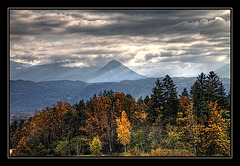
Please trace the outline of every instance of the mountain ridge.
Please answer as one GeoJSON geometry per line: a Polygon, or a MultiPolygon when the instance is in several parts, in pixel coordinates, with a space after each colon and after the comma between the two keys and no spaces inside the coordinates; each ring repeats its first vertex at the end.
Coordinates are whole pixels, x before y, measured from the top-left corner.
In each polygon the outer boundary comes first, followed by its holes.
{"type": "MultiPolygon", "coordinates": [[[[78,103],[80,99],[89,100],[94,94],[98,94],[102,91],[107,90],[111,90],[120,92],[124,92],[126,94],[131,94],[137,100],[141,95],[143,98],[147,95],[149,95],[152,93],[152,89],[155,85],[157,78],[145,78],[147,79],[131,80],[125,80],[118,82],[91,83],[87,83],[82,81],[58,80],[59,81],[42,81],[38,82],[21,80],[10,80],[10,113],[23,112],[28,112],[32,113],[36,110],[43,109],[47,106],[51,107],[59,101],[66,101],[72,104],[78,103]]],[[[180,95],[184,88],[187,88],[188,92],[190,91],[190,87],[193,85],[196,80],[196,77],[172,77],[172,78],[177,88],[178,95],[179,93],[180,95]]],[[[222,81],[225,89],[225,92],[228,93],[230,89],[230,79],[224,78],[219,79],[222,81]]],[[[165,77],[159,77],[161,81],[165,77]]]]}
{"type": "Polygon", "coordinates": [[[101,67],[81,67],[83,68],[75,67],[66,67],[67,62],[60,62],[51,64],[47,64],[35,66],[27,66],[21,63],[10,61],[10,79],[12,80],[23,79],[21,80],[40,81],[46,81],[61,80],[82,81],[91,83],[102,82],[118,82],[124,80],[130,80],[148,78],[145,76],[143,76],[123,65],[119,61],[111,60],[105,65],[101,67]]]}

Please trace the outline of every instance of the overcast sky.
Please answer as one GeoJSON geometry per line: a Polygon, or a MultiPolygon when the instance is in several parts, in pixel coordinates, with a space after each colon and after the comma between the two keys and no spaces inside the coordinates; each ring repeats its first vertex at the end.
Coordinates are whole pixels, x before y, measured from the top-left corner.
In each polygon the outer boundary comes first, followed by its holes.
{"type": "Polygon", "coordinates": [[[70,67],[89,67],[96,66],[100,67],[104,65],[109,61],[113,59],[117,60],[138,73],[150,77],[158,77],[167,74],[171,76],[196,76],[202,72],[208,73],[208,71],[217,69],[230,62],[230,10],[125,10],[27,10],[10,10],[10,60],[32,66],[37,65],[61,62],[70,62],[63,65],[70,67]]]}

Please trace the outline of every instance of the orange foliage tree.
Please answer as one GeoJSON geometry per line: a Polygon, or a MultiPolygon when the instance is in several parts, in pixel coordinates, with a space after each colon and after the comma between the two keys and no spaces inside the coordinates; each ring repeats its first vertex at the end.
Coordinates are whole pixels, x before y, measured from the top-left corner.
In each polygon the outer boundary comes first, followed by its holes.
{"type": "Polygon", "coordinates": [[[130,121],[131,121],[132,126],[135,130],[139,130],[139,129],[143,128],[146,123],[147,113],[146,114],[147,108],[147,107],[145,103],[142,103],[139,99],[134,105],[134,112],[130,121]]]}
{"type": "Polygon", "coordinates": [[[84,110],[86,115],[88,116],[88,119],[86,121],[86,127],[80,127],[80,130],[82,130],[86,132],[91,138],[97,137],[100,139],[104,138],[106,135],[108,118],[107,115],[107,111],[109,107],[108,101],[108,97],[103,97],[105,98],[99,97],[94,97],[96,98],[92,99],[90,104],[91,108],[88,107],[84,110]]]}
{"type": "Polygon", "coordinates": [[[66,102],[64,102],[64,103],[60,101],[61,102],[57,102],[57,104],[54,108],[46,107],[46,109],[42,111],[35,111],[35,112],[34,116],[29,119],[29,120],[22,129],[21,131],[16,132],[13,138],[13,145],[16,146],[16,141],[20,139],[20,143],[25,146],[23,142],[23,139],[26,144],[26,146],[30,148],[31,150],[35,148],[39,145],[42,144],[46,146],[46,147],[50,146],[53,142],[60,139],[64,132],[64,115],[69,109],[70,111],[70,104],[66,102]]]}
{"type": "Polygon", "coordinates": [[[27,145],[25,141],[25,136],[23,136],[19,142],[17,148],[17,152],[20,153],[26,153],[24,154],[29,153],[30,149],[27,145]]]}

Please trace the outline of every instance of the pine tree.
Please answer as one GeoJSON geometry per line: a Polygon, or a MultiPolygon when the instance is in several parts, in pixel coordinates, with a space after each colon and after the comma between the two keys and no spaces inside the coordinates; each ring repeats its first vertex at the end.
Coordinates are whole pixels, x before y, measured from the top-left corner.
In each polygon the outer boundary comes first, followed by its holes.
{"type": "Polygon", "coordinates": [[[225,90],[223,86],[221,80],[220,82],[219,76],[212,71],[211,71],[207,77],[206,86],[206,91],[204,95],[206,96],[206,101],[211,101],[213,102],[218,101],[219,106],[224,107],[225,109],[226,103],[225,90]]]}
{"type": "Polygon", "coordinates": [[[73,111],[74,110],[70,110],[65,113],[67,114],[64,114],[64,118],[65,134],[67,138],[68,154],[69,156],[70,154],[70,144],[71,140],[76,132],[78,131],[78,127],[76,123],[77,122],[76,119],[77,119],[75,115],[75,110],[73,111]]]}
{"type": "Polygon", "coordinates": [[[207,107],[205,95],[206,91],[206,75],[204,73],[200,73],[202,74],[198,75],[197,79],[194,84],[191,88],[191,91],[190,91],[193,103],[194,103],[194,111],[197,113],[198,121],[204,122],[203,118],[206,114],[207,116],[207,107]]]}
{"type": "Polygon", "coordinates": [[[169,75],[166,75],[164,79],[163,80],[163,86],[164,102],[163,109],[164,107],[163,117],[167,119],[168,119],[168,122],[175,123],[175,120],[177,115],[179,102],[177,97],[177,93],[175,83],[174,85],[173,81],[169,75]]]}
{"type": "Polygon", "coordinates": [[[148,95],[146,95],[146,97],[144,99],[144,103],[147,105],[150,99],[148,95]]]}
{"type": "Polygon", "coordinates": [[[155,121],[158,116],[158,111],[155,110],[159,109],[157,110],[162,110],[163,108],[164,101],[163,86],[159,79],[160,78],[158,78],[155,83],[155,87],[152,90],[151,98],[152,104],[151,109],[149,109],[149,113],[148,113],[150,121],[151,124],[155,122],[155,121]]]}
{"type": "Polygon", "coordinates": [[[225,109],[228,106],[225,92],[223,91],[225,91],[221,81],[220,82],[219,76],[212,71],[208,74],[207,78],[206,75],[203,73],[201,73],[197,78],[197,79],[194,84],[191,88],[191,94],[192,100],[194,104],[194,109],[197,113],[197,115],[199,122],[204,123],[206,123],[204,119],[202,118],[207,117],[208,117],[209,112],[208,114],[207,102],[213,101],[212,102],[218,101],[219,105],[220,106],[225,109]]]}
{"type": "Polygon", "coordinates": [[[151,118],[153,124],[156,120],[158,116],[162,116],[162,122],[164,126],[168,123],[175,123],[175,119],[177,115],[179,100],[178,102],[176,87],[173,81],[169,75],[166,75],[163,80],[163,82],[160,82],[160,80],[158,78],[155,84],[155,86],[152,91],[153,93],[151,96],[153,104],[152,107],[149,112],[149,115],[151,118]]]}
{"type": "Polygon", "coordinates": [[[182,96],[186,97],[189,96],[188,92],[186,88],[184,88],[182,94],[181,93],[180,98],[182,96]]]}
{"type": "Polygon", "coordinates": [[[74,126],[75,128],[75,133],[76,135],[83,134],[84,134],[84,132],[79,130],[79,128],[84,128],[86,125],[85,121],[87,120],[87,117],[84,110],[86,109],[86,105],[83,99],[81,100],[80,100],[78,104],[75,104],[76,111],[75,116],[76,125],[74,126]]]}

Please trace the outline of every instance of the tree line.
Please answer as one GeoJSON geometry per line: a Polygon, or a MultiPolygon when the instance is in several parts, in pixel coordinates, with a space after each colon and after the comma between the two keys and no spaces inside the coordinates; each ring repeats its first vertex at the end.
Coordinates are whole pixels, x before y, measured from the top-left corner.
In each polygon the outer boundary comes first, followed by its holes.
{"type": "Polygon", "coordinates": [[[124,94],[123,92],[105,91],[93,96],[87,101],[81,100],[77,103],[73,105],[60,101],[54,107],[47,107],[42,111],[35,111],[34,116],[29,118],[25,123],[22,119],[20,122],[14,121],[10,126],[10,148],[15,150],[12,155],[15,156],[68,156],[91,155],[118,156],[230,156],[230,92],[226,95],[224,88],[217,74],[211,72],[207,75],[201,73],[197,78],[189,93],[185,87],[181,95],[177,94],[176,87],[170,76],[166,75],[163,80],[157,79],[153,88],[150,96],[136,100],[129,94],[124,94]]]}

